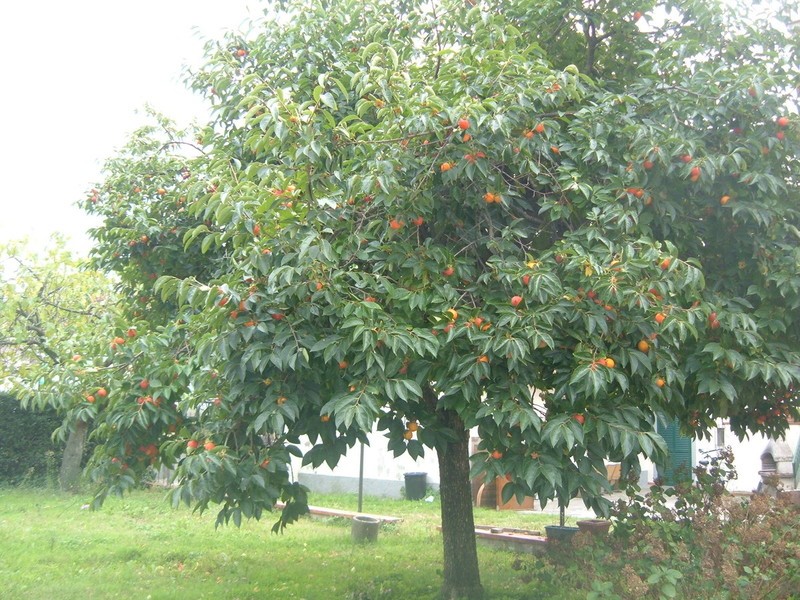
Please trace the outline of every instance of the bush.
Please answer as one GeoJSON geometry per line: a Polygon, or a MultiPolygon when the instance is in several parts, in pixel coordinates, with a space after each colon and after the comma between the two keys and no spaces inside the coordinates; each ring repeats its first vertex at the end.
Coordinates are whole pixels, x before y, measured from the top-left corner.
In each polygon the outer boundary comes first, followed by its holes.
{"type": "Polygon", "coordinates": [[[614,530],[609,538],[603,539],[580,533],[570,545],[523,567],[537,578],[540,572],[557,581],[568,581],[574,586],[575,598],[602,599],[676,598],[709,600],[741,598],[778,599],[793,598],[800,588],[800,512],[788,500],[759,494],[747,498],[731,496],[724,485],[735,476],[732,452],[727,448],[712,454],[695,469],[695,481],[667,489],[655,484],[646,496],[633,484],[627,487],[627,500],[619,502],[612,511],[614,530]]]}
{"type": "Polygon", "coordinates": [[[58,466],[61,460],[62,449],[51,440],[51,433],[63,423],[54,411],[34,412],[24,409],[17,400],[9,396],[0,394],[0,484],[7,485],[29,484],[38,485],[56,485],[58,466]]]}

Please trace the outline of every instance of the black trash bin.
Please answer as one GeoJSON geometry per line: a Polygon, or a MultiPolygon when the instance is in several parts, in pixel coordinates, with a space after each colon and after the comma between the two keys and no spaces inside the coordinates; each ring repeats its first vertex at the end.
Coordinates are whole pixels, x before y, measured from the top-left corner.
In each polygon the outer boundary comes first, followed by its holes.
{"type": "Polygon", "coordinates": [[[424,472],[411,472],[409,473],[405,473],[405,497],[409,500],[420,500],[424,498],[427,485],[427,474],[424,472]]]}

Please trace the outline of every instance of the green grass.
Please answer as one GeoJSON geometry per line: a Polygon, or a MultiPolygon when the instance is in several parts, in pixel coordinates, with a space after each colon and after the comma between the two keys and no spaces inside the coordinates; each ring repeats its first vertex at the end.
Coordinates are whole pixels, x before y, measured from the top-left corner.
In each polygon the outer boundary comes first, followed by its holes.
{"type": "MultiPolygon", "coordinates": [[[[434,503],[365,498],[363,511],[403,517],[401,524],[383,526],[376,545],[358,545],[351,542],[349,521],[337,518],[304,518],[281,535],[271,534],[272,516],[233,527],[214,528],[215,513],[199,515],[184,507],[173,511],[162,490],[140,491],[121,499],[109,499],[99,512],[81,509],[87,498],[34,489],[0,489],[0,539],[4,541],[0,555],[0,597],[22,599],[201,598],[279,598],[283,600],[406,600],[435,597],[440,586],[441,550],[438,497],[434,503]]],[[[515,555],[478,546],[483,583],[491,599],[518,600],[540,597],[535,588],[536,581],[524,583],[512,566],[515,555]]],[[[475,509],[476,523],[531,528],[539,528],[554,521],[554,517],[475,509]]],[[[316,505],[353,510],[358,506],[354,495],[314,495],[310,500],[316,505]]]]}

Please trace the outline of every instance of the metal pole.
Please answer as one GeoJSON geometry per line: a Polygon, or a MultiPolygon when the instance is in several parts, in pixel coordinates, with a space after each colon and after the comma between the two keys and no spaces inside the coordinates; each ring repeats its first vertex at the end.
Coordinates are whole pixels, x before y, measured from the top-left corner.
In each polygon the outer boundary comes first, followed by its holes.
{"type": "Polygon", "coordinates": [[[358,492],[358,512],[361,513],[362,512],[363,490],[364,461],[364,443],[361,441],[360,448],[359,475],[358,492]]]}

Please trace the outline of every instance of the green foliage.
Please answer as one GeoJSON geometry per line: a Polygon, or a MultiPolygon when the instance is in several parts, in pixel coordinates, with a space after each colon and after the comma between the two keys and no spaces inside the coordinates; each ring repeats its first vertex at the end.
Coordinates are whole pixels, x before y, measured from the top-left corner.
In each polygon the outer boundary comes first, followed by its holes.
{"type": "Polygon", "coordinates": [[[52,408],[38,413],[24,409],[17,400],[9,396],[0,394],[0,467],[0,484],[7,485],[32,484],[37,485],[54,485],[57,467],[61,457],[61,448],[52,441],[52,432],[61,425],[61,420],[52,408]]]}
{"type": "Polygon", "coordinates": [[[800,534],[797,530],[798,514],[797,506],[759,494],[746,498],[733,496],[725,490],[725,484],[735,477],[730,449],[709,456],[695,471],[696,483],[665,489],[656,486],[645,496],[634,486],[628,488],[628,499],[619,503],[613,510],[614,529],[609,540],[594,540],[581,533],[566,554],[552,557],[543,572],[554,571],[554,579],[574,581],[576,598],[584,588],[589,598],[684,598],[688,599],[757,598],[771,599],[790,598],[800,584],[800,573],[797,553],[800,548],[800,534]]]}

